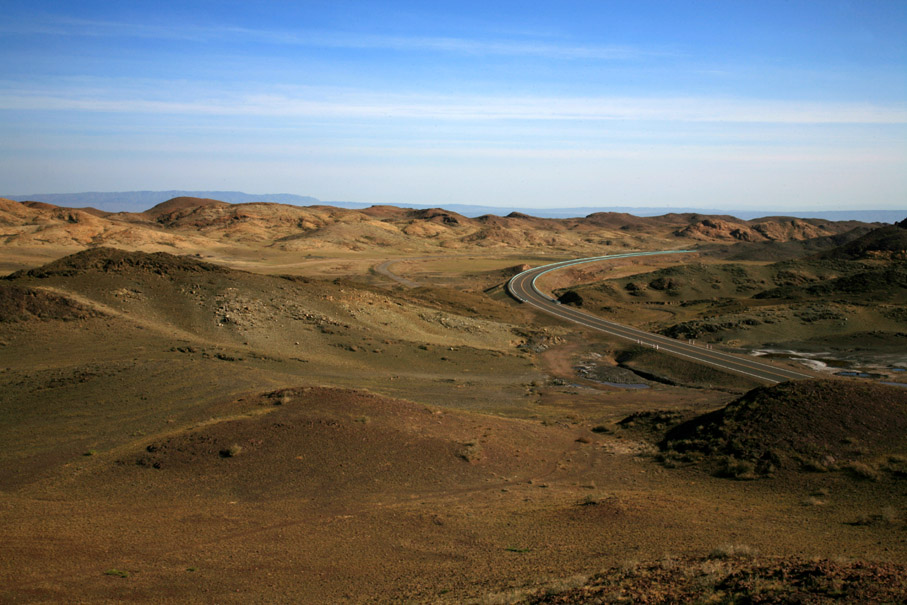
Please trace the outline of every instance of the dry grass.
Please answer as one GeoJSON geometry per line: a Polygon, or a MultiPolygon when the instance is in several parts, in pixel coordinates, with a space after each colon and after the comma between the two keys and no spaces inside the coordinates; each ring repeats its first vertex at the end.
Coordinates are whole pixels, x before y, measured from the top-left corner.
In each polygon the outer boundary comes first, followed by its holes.
{"type": "Polygon", "coordinates": [[[226,448],[222,449],[219,453],[222,458],[233,458],[238,456],[245,450],[242,446],[237,444],[233,444],[226,448]]]}
{"type": "MultiPolygon", "coordinates": [[[[512,602],[531,595],[520,583],[551,589],[557,599],[578,587],[585,573],[633,559],[649,561],[660,571],[681,577],[683,553],[706,552],[713,544],[743,542],[773,553],[843,550],[862,558],[904,560],[904,546],[887,526],[847,527],[841,521],[858,509],[877,510],[871,500],[884,482],[838,493],[827,515],[796,506],[803,489],[774,481],[745,484],[715,480],[686,467],[669,474],[640,454],[647,446],[631,431],[591,436],[588,445],[575,440],[585,427],[608,427],[631,411],[668,407],[712,410],[728,400],[726,391],[657,386],[642,394],[550,386],[537,353],[516,347],[548,325],[508,299],[484,301],[498,315],[486,320],[479,293],[465,302],[427,289],[421,298],[360,283],[282,279],[240,273],[175,275],[104,272],[88,276],[47,278],[41,282],[108,306],[118,314],[64,323],[0,326],[0,389],[4,394],[4,422],[0,423],[0,539],[16,572],[5,575],[0,600],[60,602],[76,594],[86,601],[109,602],[116,580],[99,574],[98,560],[134,571],[127,582],[135,600],[228,600],[253,592],[265,601],[365,601],[464,602],[483,592],[517,586],[485,602],[512,602]],[[227,305],[238,321],[217,328],[212,302],[227,305]],[[143,291],[142,300],[110,297],[125,286],[143,291]],[[156,457],[161,468],[135,466],[136,456],[156,457]],[[47,582],[46,569],[57,569],[58,580],[47,582]],[[560,570],[567,580],[544,580],[560,570]],[[527,398],[526,384],[542,385],[527,398]]],[[[560,327],[554,332],[600,350],[602,342],[560,327]]],[[[640,576],[640,563],[627,563],[625,573],[640,576]]],[[[716,569],[735,556],[702,563],[716,569]]]]}

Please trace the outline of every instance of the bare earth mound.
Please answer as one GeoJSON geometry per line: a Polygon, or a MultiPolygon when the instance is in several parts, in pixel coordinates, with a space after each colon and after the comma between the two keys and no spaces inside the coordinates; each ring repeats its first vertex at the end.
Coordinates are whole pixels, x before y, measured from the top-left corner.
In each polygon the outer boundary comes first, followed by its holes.
{"type": "Polygon", "coordinates": [[[491,476],[520,475],[538,467],[547,447],[527,451],[537,438],[566,449],[572,448],[575,434],[556,435],[535,423],[522,423],[435,411],[423,405],[391,399],[356,390],[306,387],[276,391],[235,402],[238,407],[258,406],[260,412],[213,423],[152,442],[141,451],[118,460],[118,467],[146,469],[141,479],[169,485],[168,490],[179,484],[218,492],[225,489],[238,498],[264,499],[294,495],[319,500],[333,500],[393,489],[420,492],[481,487],[491,476]]]}
{"type": "Polygon", "coordinates": [[[752,474],[767,475],[777,468],[817,470],[831,470],[845,466],[871,473],[865,461],[877,456],[894,455],[897,459],[907,448],[904,437],[907,426],[907,390],[866,382],[831,380],[810,380],[757,388],[721,409],[690,420],[670,430],[660,444],[661,450],[695,459],[704,456],[709,463],[719,463],[718,473],[741,478],[752,478],[752,474]]]}

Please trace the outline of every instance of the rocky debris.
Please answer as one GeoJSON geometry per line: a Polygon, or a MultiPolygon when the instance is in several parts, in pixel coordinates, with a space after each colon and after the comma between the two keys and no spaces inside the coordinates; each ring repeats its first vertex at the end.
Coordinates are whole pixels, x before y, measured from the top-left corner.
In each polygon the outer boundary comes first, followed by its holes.
{"type": "Polygon", "coordinates": [[[833,235],[838,231],[826,223],[820,226],[801,219],[779,217],[772,220],[760,219],[759,221],[739,222],[717,218],[707,218],[673,232],[678,236],[707,241],[731,241],[748,242],[806,240],[833,235]]]}
{"type": "Polygon", "coordinates": [[[188,256],[178,256],[162,252],[151,253],[126,251],[114,248],[98,247],[84,250],[75,254],[69,255],[35,269],[17,271],[4,279],[14,280],[25,277],[44,278],[60,276],[68,277],[93,273],[117,273],[140,272],[172,277],[175,273],[200,272],[226,273],[230,270],[220,266],[204,262],[188,256]]]}
{"type": "Polygon", "coordinates": [[[660,334],[677,339],[699,339],[706,335],[717,334],[732,330],[747,330],[764,322],[754,317],[744,317],[731,319],[720,318],[687,321],[675,324],[659,331],[660,334]]]}
{"type": "Polygon", "coordinates": [[[525,340],[517,345],[518,349],[535,353],[540,353],[565,342],[564,338],[560,336],[551,334],[546,330],[535,332],[526,332],[515,330],[516,334],[523,337],[525,340]]]}
{"type": "Polygon", "coordinates": [[[435,323],[447,329],[461,331],[469,333],[479,333],[484,331],[481,322],[459,316],[454,316],[439,312],[426,311],[419,314],[419,318],[429,323],[435,323]]]}
{"type": "Polygon", "coordinates": [[[708,241],[719,240],[732,240],[750,242],[764,240],[764,236],[748,226],[719,219],[705,219],[699,222],[680,229],[674,232],[676,236],[708,241]]]}
{"type": "Polygon", "coordinates": [[[547,587],[516,602],[530,604],[627,603],[651,604],[662,603],[759,603],[763,604],[806,603],[815,605],[841,603],[900,603],[907,592],[907,567],[898,564],[789,557],[754,557],[749,548],[738,545],[717,547],[710,555],[702,557],[666,557],[659,561],[614,567],[587,579],[580,577],[553,587],[547,587]]]}

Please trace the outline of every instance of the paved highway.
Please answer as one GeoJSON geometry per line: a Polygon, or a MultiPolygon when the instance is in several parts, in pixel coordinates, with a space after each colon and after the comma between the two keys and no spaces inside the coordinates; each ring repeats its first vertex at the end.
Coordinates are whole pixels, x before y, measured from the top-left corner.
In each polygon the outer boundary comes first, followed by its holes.
{"type": "Polygon", "coordinates": [[[580,264],[632,257],[671,254],[680,254],[692,252],[685,250],[629,253],[564,261],[530,269],[511,278],[507,285],[508,292],[518,300],[559,318],[596,330],[650,347],[662,352],[688,359],[695,362],[751,377],[766,383],[773,384],[785,381],[812,378],[812,376],[745,357],[738,356],[662,336],[612,322],[569,306],[561,305],[538,289],[535,283],[542,274],[580,264]]]}

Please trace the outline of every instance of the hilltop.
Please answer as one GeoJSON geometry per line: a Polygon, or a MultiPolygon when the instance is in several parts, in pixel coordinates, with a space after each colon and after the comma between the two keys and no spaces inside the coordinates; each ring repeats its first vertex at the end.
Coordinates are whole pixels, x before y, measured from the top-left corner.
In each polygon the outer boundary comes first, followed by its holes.
{"type": "Polygon", "coordinates": [[[876,229],[855,240],[822,254],[820,258],[837,259],[861,260],[870,259],[907,260],[907,217],[902,222],[876,229]]]}
{"type": "Polygon", "coordinates": [[[0,222],[4,227],[2,246],[39,255],[45,250],[71,251],[87,246],[112,246],[145,251],[166,250],[198,253],[215,251],[268,249],[276,254],[373,252],[424,253],[478,250],[540,250],[573,254],[601,254],[612,250],[666,248],[730,241],[753,242],[814,242],[850,233],[866,224],[780,217],[743,221],[735,218],[673,213],[654,217],[639,217],[624,213],[595,213],[583,218],[547,219],[516,212],[504,216],[484,215],[473,218],[445,209],[414,209],[378,206],[361,209],[348,209],[325,205],[297,206],[265,202],[233,204],[216,199],[181,196],[163,202],[141,212],[106,212],[90,208],[74,209],[43,203],[0,200],[0,222]]]}
{"type": "Polygon", "coordinates": [[[740,478],[771,474],[780,469],[823,471],[851,468],[864,478],[887,474],[875,468],[880,467],[900,477],[907,471],[907,443],[903,440],[907,426],[907,389],[890,386],[839,380],[812,380],[755,389],[721,409],[692,419],[670,430],[659,445],[672,455],[667,459],[704,460],[717,472],[740,478]]]}
{"type": "MultiPolygon", "coordinates": [[[[259,202],[287,204],[296,206],[327,205],[348,209],[363,210],[374,207],[375,203],[340,201],[322,201],[315,197],[284,193],[274,194],[252,194],[236,191],[200,191],[171,190],[165,191],[84,192],[80,193],[54,193],[0,196],[17,201],[38,200],[45,203],[72,208],[96,207],[108,212],[137,212],[173,198],[184,197],[217,199],[232,204],[259,202]]],[[[513,212],[545,218],[569,218],[586,216],[603,211],[602,206],[583,206],[565,207],[552,199],[552,206],[545,208],[529,208],[468,204],[444,204],[445,208],[472,218],[488,214],[503,216],[513,212]]],[[[792,211],[788,209],[786,215],[801,218],[814,218],[832,221],[893,222],[901,219],[901,211],[862,209],[835,211],[792,211]]],[[[672,213],[687,213],[703,215],[726,215],[728,210],[695,208],[655,207],[628,207],[608,205],[608,213],[625,213],[643,217],[660,216],[672,213]]],[[[734,215],[747,220],[784,214],[777,211],[767,211],[737,210],[734,215]]],[[[429,205],[400,203],[396,207],[411,209],[425,208],[429,205]]]]}

